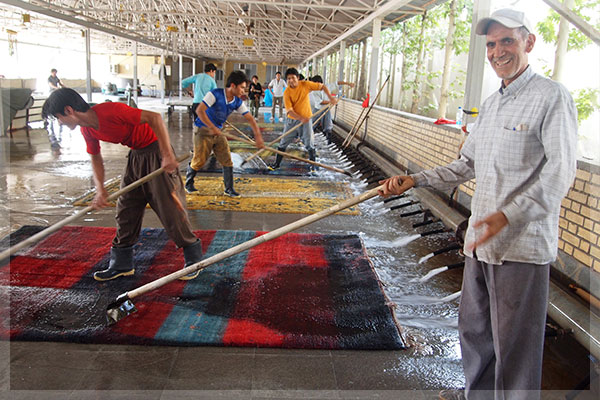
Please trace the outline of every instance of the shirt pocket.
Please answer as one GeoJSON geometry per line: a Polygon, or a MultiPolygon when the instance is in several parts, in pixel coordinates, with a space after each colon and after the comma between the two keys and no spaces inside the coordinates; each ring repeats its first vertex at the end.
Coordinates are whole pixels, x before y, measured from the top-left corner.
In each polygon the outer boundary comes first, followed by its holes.
{"type": "Polygon", "coordinates": [[[521,169],[525,166],[535,165],[539,163],[539,157],[543,155],[543,147],[539,137],[539,127],[533,121],[521,118],[515,118],[511,119],[505,119],[498,128],[498,133],[497,140],[495,144],[496,150],[496,154],[510,161],[511,167],[515,169],[521,169]]]}

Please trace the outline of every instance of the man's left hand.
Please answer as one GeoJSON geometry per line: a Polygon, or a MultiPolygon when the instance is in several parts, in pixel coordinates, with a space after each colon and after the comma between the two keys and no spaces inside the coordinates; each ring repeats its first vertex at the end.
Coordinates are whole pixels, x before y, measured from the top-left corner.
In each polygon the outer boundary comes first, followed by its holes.
{"type": "Polygon", "coordinates": [[[500,232],[504,227],[508,225],[508,221],[505,215],[500,211],[498,211],[490,215],[485,218],[474,223],[473,228],[477,228],[481,227],[485,225],[487,227],[483,233],[475,242],[467,244],[465,246],[468,250],[472,251],[489,240],[500,232]]]}

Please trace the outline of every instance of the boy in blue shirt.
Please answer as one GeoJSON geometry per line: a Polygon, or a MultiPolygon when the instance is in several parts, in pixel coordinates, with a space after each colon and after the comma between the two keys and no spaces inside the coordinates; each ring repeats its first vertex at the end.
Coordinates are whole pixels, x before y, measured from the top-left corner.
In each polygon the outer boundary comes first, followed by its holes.
{"type": "Polygon", "coordinates": [[[182,88],[186,88],[193,84],[194,84],[194,97],[192,107],[192,112],[195,120],[198,116],[195,111],[202,101],[205,95],[210,91],[217,88],[215,77],[217,68],[214,64],[210,63],[204,67],[204,73],[193,75],[182,80],[182,88]]]}
{"type": "Polygon", "coordinates": [[[194,152],[192,160],[188,166],[186,177],[185,188],[188,194],[198,190],[194,187],[194,177],[204,164],[212,152],[223,167],[223,173],[225,189],[224,194],[231,197],[237,197],[241,196],[233,189],[233,164],[227,138],[221,135],[221,130],[225,121],[232,112],[236,112],[242,114],[252,127],[257,147],[262,148],[264,144],[260,130],[255,120],[248,110],[241,98],[245,93],[247,85],[247,77],[243,71],[234,71],[228,76],[225,89],[215,89],[207,93],[196,110],[198,116],[194,123],[197,128],[197,132],[194,136],[194,152]]]}

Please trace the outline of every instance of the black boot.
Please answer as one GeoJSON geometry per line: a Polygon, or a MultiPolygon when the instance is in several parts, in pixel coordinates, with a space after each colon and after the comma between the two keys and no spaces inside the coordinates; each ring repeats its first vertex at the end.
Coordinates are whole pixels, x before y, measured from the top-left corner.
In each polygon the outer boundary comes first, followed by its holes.
{"type": "Polygon", "coordinates": [[[329,131],[325,131],[324,133],[328,144],[331,144],[332,142],[331,138],[332,132],[331,130],[327,130],[329,131]]]}
{"type": "Polygon", "coordinates": [[[133,267],[133,246],[129,247],[124,247],[120,248],[114,247],[111,248],[109,265],[107,269],[105,270],[95,272],[93,276],[96,281],[107,281],[122,276],[129,276],[134,274],[135,270],[133,267]]]}
{"type": "Polygon", "coordinates": [[[275,170],[279,168],[282,161],[283,157],[281,154],[277,154],[276,156],[276,160],[274,164],[268,166],[270,170],[275,170]]]}
{"type": "Polygon", "coordinates": [[[223,167],[223,174],[225,190],[224,191],[224,195],[231,197],[240,197],[240,194],[235,191],[233,187],[233,167],[223,167]]]}
{"type": "MultiPolygon", "coordinates": [[[[308,150],[308,152],[309,160],[314,161],[316,161],[316,150],[313,148],[312,148],[308,150]]],[[[310,171],[316,171],[317,167],[312,164],[310,164],[310,171]]]]}
{"type": "MultiPolygon", "coordinates": [[[[187,246],[183,248],[184,258],[185,261],[184,268],[188,266],[196,263],[202,260],[202,248],[201,241],[197,240],[194,244],[187,246]]],[[[200,271],[198,270],[179,278],[181,280],[190,280],[195,278],[198,276],[200,271]]]]}
{"type": "Polygon", "coordinates": [[[197,173],[197,171],[192,168],[190,164],[189,163],[186,171],[185,190],[188,193],[192,193],[196,191],[198,190],[194,187],[194,179],[197,173]]]}

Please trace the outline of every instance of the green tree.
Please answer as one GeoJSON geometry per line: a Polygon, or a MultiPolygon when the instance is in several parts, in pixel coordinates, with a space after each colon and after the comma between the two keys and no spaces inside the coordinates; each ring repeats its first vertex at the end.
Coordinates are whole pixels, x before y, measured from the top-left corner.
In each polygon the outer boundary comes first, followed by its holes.
{"type": "Polygon", "coordinates": [[[444,3],[441,7],[441,12],[443,17],[448,19],[448,30],[444,45],[445,49],[444,65],[442,74],[442,78],[440,100],[437,114],[437,118],[445,118],[447,113],[448,98],[458,98],[461,94],[455,90],[455,82],[450,83],[450,73],[452,66],[452,62],[451,58],[452,54],[458,55],[468,52],[470,37],[470,30],[472,19],[472,13],[473,5],[472,0],[454,0],[444,3]]]}
{"type": "MultiPolygon", "coordinates": [[[[544,20],[537,24],[537,29],[541,36],[544,42],[555,44],[557,48],[555,55],[554,66],[552,72],[548,70],[544,71],[547,76],[551,76],[553,80],[561,81],[563,74],[563,62],[566,57],[566,53],[571,50],[581,50],[593,42],[588,37],[576,28],[570,27],[568,21],[553,10],[551,9],[544,20]]],[[[600,0],[564,0],[564,5],[570,9],[584,20],[600,30],[600,0]],[[592,15],[596,17],[592,20],[592,15]]],[[[582,89],[572,93],[578,112],[578,122],[580,123],[589,117],[593,112],[599,108],[597,97],[598,91],[594,89],[582,89]]]]}

